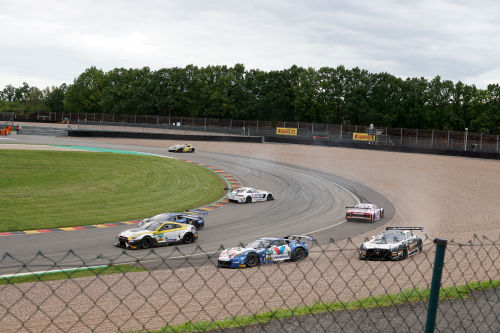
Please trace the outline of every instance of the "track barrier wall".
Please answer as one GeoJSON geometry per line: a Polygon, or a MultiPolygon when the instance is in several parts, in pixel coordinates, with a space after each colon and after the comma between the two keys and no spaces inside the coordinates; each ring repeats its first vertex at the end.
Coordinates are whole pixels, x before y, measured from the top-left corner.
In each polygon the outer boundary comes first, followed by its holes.
{"type": "Polygon", "coordinates": [[[86,260],[71,250],[63,256],[51,257],[40,252],[28,260],[23,261],[5,252],[0,258],[0,270],[17,274],[0,277],[0,324],[3,332],[81,332],[90,331],[103,332],[163,329],[162,333],[207,330],[221,330],[237,326],[241,332],[275,332],[292,330],[296,332],[421,332],[500,332],[500,237],[495,240],[476,237],[467,243],[448,242],[424,240],[423,251],[401,261],[358,260],[358,245],[349,240],[311,245],[309,257],[299,262],[286,262],[241,269],[216,268],[218,252],[205,252],[201,247],[171,246],[159,249],[128,251],[86,260]]]}
{"type": "Polygon", "coordinates": [[[217,135],[175,134],[150,133],[132,132],[108,131],[82,130],[68,130],[68,136],[81,137],[111,137],[118,138],[122,137],[131,138],[154,139],[173,140],[211,141],[243,142],[249,142],[262,143],[264,138],[256,136],[227,136],[217,135]]]}

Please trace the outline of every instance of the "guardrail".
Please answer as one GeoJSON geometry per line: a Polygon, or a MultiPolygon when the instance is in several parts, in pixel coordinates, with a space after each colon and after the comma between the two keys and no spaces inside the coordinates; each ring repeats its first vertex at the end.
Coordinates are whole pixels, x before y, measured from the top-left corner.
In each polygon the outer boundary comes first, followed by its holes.
{"type": "Polygon", "coordinates": [[[298,262],[286,262],[242,269],[224,269],[215,267],[219,253],[205,252],[201,247],[172,246],[150,250],[124,251],[120,254],[86,259],[69,250],[65,256],[51,257],[40,252],[32,258],[21,260],[5,252],[0,259],[0,318],[2,332],[113,331],[149,330],[164,328],[165,332],[213,330],[242,326],[242,330],[275,332],[288,330],[337,332],[442,331],[500,332],[500,238],[493,240],[484,237],[464,243],[425,240],[422,252],[401,261],[367,261],[358,259],[358,245],[349,240],[313,245],[307,258],[298,262]]]}

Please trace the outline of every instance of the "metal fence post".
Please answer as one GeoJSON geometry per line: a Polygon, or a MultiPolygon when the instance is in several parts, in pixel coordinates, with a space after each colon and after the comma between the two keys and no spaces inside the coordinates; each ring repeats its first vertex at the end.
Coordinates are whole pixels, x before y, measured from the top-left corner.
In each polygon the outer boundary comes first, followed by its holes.
{"type": "Polygon", "coordinates": [[[498,154],[499,151],[499,135],[497,135],[496,150],[498,154]]]}
{"type": "Polygon", "coordinates": [[[436,245],[436,249],[431,286],[427,315],[425,330],[425,333],[430,333],[434,332],[435,326],[436,316],[438,305],[441,282],[442,273],[444,265],[444,260],[445,252],[447,244],[447,239],[437,238],[433,241],[436,245]]]}
{"type": "Polygon", "coordinates": [[[400,145],[402,145],[403,130],[404,129],[400,128],[400,145]]]}
{"type": "Polygon", "coordinates": [[[340,126],[340,132],[339,139],[342,140],[342,123],[340,126]]]}

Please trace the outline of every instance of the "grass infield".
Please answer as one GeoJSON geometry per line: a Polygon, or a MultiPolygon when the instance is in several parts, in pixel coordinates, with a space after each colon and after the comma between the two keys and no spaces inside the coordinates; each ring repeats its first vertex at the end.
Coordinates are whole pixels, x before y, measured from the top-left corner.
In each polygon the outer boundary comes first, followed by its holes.
{"type": "Polygon", "coordinates": [[[100,267],[85,269],[86,270],[79,269],[57,272],[51,272],[36,274],[32,274],[24,276],[17,276],[0,278],[0,285],[39,282],[44,282],[57,280],[70,279],[85,277],[89,277],[101,275],[122,274],[126,273],[148,271],[144,268],[139,266],[134,266],[127,264],[122,264],[118,265],[112,265],[100,267]]]}
{"type": "Polygon", "coordinates": [[[0,232],[87,225],[138,219],[169,211],[181,211],[209,204],[224,196],[225,182],[213,172],[205,168],[178,160],[153,156],[92,152],[32,151],[22,150],[0,150],[0,191],[0,232]]]}

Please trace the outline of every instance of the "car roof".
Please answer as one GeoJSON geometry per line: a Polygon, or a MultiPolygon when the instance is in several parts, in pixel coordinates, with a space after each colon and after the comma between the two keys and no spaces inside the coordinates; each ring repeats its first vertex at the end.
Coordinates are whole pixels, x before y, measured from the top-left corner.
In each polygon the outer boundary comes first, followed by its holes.
{"type": "Polygon", "coordinates": [[[284,238],[276,238],[265,237],[257,239],[258,240],[284,240],[284,238]]]}
{"type": "Polygon", "coordinates": [[[373,204],[369,203],[358,203],[360,204],[356,204],[355,207],[361,207],[370,208],[374,206],[373,204]]]}

